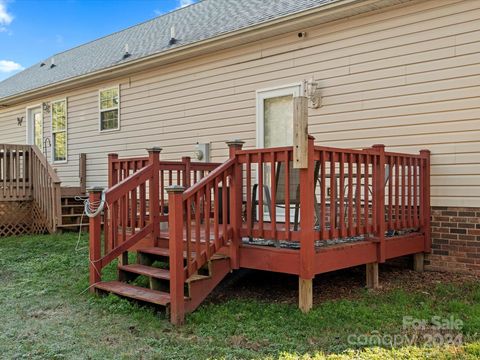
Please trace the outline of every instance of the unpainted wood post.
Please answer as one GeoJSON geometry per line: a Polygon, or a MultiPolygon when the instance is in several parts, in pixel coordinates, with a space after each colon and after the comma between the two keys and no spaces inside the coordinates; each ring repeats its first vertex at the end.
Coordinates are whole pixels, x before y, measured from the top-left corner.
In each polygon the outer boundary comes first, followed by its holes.
{"type": "Polygon", "coordinates": [[[184,174],[184,178],[182,182],[183,186],[188,188],[189,187],[191,186],[191,158],[187,156],[188,157],[182,157],[182,162],[183,162],[185,167],[184,174]]]}
{"type": "Polygon", "coordinates": [[[152,224],[152,234],[154,246],[158,246],[160,234],[160,199],[159,192],[160,186],[159,182],[160,158],[160,152],[163,150],[159,147],[155,147],[147,149],[149,156],[149,162],[152,166],[152,176],[151,181],[149,185],[149,219],[152,224]]]}
{"type": "Polygon", "coordinates": [[[431,212],[430,203],[430,156],[431,154],[429,150],[421,150],[420,154],[424,159],[423,173],[424,185],[424,195],[422,200],[423,214],[424,217],[423,222],[424,244],[424,251],[428,253],[431,251],[431,217],[430,210],[431,212]]]}
{"type": "Polygon", "coordinates": [[[424,270],[424,253],[417,253],[413,255],[413,269],[418,272],[423,272],[424,270]]]}
{"type": "MultiPolygon", "coordinates": [[[[94,293],[95,289],[91,286],[101,281],[101,265],[99,261],[101,257],[101,213],[93,218],[89,218],[89,273],[90,291],[94,293]]],[[[89,189],[89,200],[92,207],[100,203],[103,188],[97,187],[89,189]]]]}
{"type": "MultiPolygon", "coordinates": [[[[85,194],[86,192],[86,182],[87,170],[86,157],[86,153],[81,153],[79,156],[79,172],[80,186],[80,190],[81,194],[85,194]]],[[[110,171],[109,174],[110,176],[110,171]]]]}
{"type": "Polygon", "coordinates": [[[118,159],[118,154],[116,153],[109,153],[108,156],[108,187],[110,188],[115,185],[118,181],[118,170],[115,168],[114,161],[118,159]]]}
{"type": "Polygon", "coordinates": [[[371,289],[375,289],[379,288],[379,264],[375,262],[376,263],[372,263],[366,264],[366,287],[371,289]]]}
{"type": "Polygon", "coordinates": [[[61,190],[61,182],[59,181],[54,181],[52,190],[53,212],[52,227],[52,231],[55,232],[57,231],[58,227],[62,225],[62,202],[61,197],[62,199],[61,190]]]}
{"type": "Polygon", "coordinates": [[[303,313],[307,313],[308,312],[312,309],[313,305],[313,280],[311,279],[305,279],[299,278],[299,308],[303,313]]]}
{"type": "MultiPolygon", "coordinates": [[[[234,171],[231,178],[230,189],[230,221],[233,231],[230,252],[231,265],[233,269],[239,269],[240,260],[239,256],[240,252],[240,245],[241,239],[240,232],[242,224],[243,182],[243,176],[242,165],[237,162],[234,167],[234,171]]],[[[236,140],[226,142],[229,148],[229,158],[235,158],[238,151],[242,150],[245,141],[237,140],[236,140]]],[[[227,207],[225,203],[224,206],[223,211],[227,211],[227,207]]]]}
{"type": "Polygon", "coordinates": [[[315,223],[314,216],[314,149],[314,137],[308,136],[308,167],[300,169],[300,252],[300,266],[299,273],[300,277],[299,296],[299,306],[302,311],[309,311],[313,303],[312,280],[315,276],[314,263],[315,252],[314,237],[314,227],[315,223]]]}
{"type": "Polygon", "coordinates": [[[184,224],[183,197],[182,195],[185,189],[183,186],[174,185],[166,188],[168,193],[169,211],[169,243],[170,285],[171,309],[170,307],[171,322],[176,325],[181,325],[184,321],[185,312],[184,295],[184,289],[185,275],[183,249],[183,230],[184,224]]]}
{"type": "Polygon", "coordinates": [[[294,97],[293,102],[293,168],[307,168],[309,164],[308,153],[308,99],[303,96],[298,97],[294,97]]]}
{"type": "MultiPolygon", "coordinates": [[[[377,225],[376,232],[376,236],[378,240],[377,254],[378,262],[382,263],[386,261],[385,240],[385,171],[385,145],[381,144],[377,144],[371,147],[379,152],[376,173],[375,185],[376,193],[376,203],[372,205],[376,207],[376,221],[377,225]]],[[[367,201],[364,206],[368,206],[367,201]]],[[[364,210],[368,212],[368,209],[364,210]]]]}

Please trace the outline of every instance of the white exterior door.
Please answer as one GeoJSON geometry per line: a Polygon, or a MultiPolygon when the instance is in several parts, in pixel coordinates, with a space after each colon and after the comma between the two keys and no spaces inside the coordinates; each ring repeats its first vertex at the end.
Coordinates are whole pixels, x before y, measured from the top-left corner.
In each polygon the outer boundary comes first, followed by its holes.
{"type": "Polygon", "coordinates": [[[277,88],[257,91],[257,148],[285,146],[291,146],[293,141],[293,97],[300,96],[301,90],[301,84],[277,88]]]}
{"type": "MultiPolygon", "coordinates": [[[[301,84],[296,85],[291,85],[279,88],[262,90],[257,92],[257,148],[263,148],[289,146],[293,146],[293,98],[301,95],[301,84]]],[[[272,188],[271,169],[267,163],[264,167],[264,176],[263,183],[270,189],[272,188]]],[[[284,207],[276,207],[276,218],[279,223],[285,220],[285,212],[284,207]]],[[[265,221],[269,221],[269,214],[268,207],[264,206],[263,212],[265,221]]],[[[293,210],[291,213],[291,221],[293,221],[293,210]]],[[[264,199],[267,197],[264,191],[264,199]]]]}
{"type": "Polygon", "coordinates": [[[27,109],[27,144],[31,145],[35,145],[43,152],[44,133],[43,132],[43,118],[41,106],[27,109]]]}

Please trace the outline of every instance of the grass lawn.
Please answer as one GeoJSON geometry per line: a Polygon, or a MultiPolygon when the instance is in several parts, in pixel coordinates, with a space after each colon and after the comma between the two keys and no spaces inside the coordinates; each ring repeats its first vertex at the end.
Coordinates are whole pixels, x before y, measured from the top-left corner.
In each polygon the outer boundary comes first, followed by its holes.
{"type": "MultiPolygon", "coordinates": [[[[308,314],[301,314],[296,307],[295,279],[255,273],[235,282],[231,281],[215,293],[199,310],[188,316],[185,327],[175,328],[161,315],[148,308],[141,308],[113,296],[99,298],[86,291],[88,284],[87,237],[82,237],[77,250],[75,233],[55,236],[24,237],[0,239],[0,358],[83,359],[204,359],[208,358],[247,359],[390,359],[430,358],[435,359],[479,359],[480,353],[480,296],[480,283],[472,277],[449,276],[431,273],[417,274],[407,270],[394,270],[387,274],[391,281],[384,281],[384,290],[369,292],[361,287],[362,270],[332,274],[315,280],[315,308],[308,314]],[[434,329],[435,319],[443,320],[451,317],[463,323],[455,329],[434,329]],[[405,316],[428,320],[424,329],[401,325],[405,316]],[[395,349],[388,346],[388,339],[403,339],[395,349]],[[374,346],[379,337],[383,340],[383,347],[374,346]],[[443,346],[427,346],[444,342],[443,346]]],[[[113,277],[115,269],[112,265],[106,272],[113,277]]]]}

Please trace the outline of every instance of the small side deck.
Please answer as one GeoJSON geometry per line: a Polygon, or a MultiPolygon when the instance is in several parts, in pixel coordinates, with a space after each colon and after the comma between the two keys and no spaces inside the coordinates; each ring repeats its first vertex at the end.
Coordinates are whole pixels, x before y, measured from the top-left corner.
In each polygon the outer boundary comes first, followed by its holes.
{"type": "MultiPolygon", "coordinates": [[[[139,255],[138,264],[142,266],[154,266],[159,259],[167,266],[166,284],[159,285],[158,279],[150,279],[151,290],[167,292],[172,323],[182,323],[186,311],[193,311],[227,273],[242,268],[265,270],[299,275],[299,307],[306,312],[312,307],[312,279],[318,274],[360,265],[367,266],[367,286],[378,286],[378,264],[399,256],[418,254],[419,259],[430,250],[430,173],[429,152],[424,150],[417,154],[386,152],[383,144],[360,150],[315,146],[313,138],[308,137],[306,164],[297,167],[294,147],[243,150],[241,141],[228,142],[230,159],[221,164],[195,163],[186,158],[179,162],[160,160],[160,149],[149,149],[149,158],[121,159],[114,155],[109,156],[109,188],[102,197],[102,190],[94,189],[89,193],[92,207],[103,205],[103,214],[90,218],[90,281],[94,290],[102,282],[101,273],[103,267],[118,257],[123,270],[128,263],[128,252],[136,251],[139,255]],[[151,259],[142,254],[152,254],[152,247],[159,258],[151,259]]],[[[125,295],[132,291],[131,284],[126,284],[125,295]]],[[[127,282],[136,274],[119,279],[127,282]]],[[[118,290],[122,285],[110,284],[118,290]]],[[[153,275],[154,270],[144,272],[153,275]]]]}

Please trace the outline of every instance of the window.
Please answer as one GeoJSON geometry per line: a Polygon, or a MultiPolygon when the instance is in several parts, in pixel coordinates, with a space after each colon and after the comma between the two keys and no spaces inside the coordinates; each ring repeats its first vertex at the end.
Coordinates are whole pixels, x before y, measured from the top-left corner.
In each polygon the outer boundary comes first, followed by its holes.
{"type": "Polygon", "coordinates": [[[66,100],[56,101],[51,103],[52,129],[52,157],[54,162],[58,162],[67,161],[67,117],[66,100]]]}
{"type": "Polygon", "coordinates": [[[100,131],[115,130],[119,129],[119,86],[101,90],[100,90],[99,94],[99,98],[100,120],[100,131]]]}

